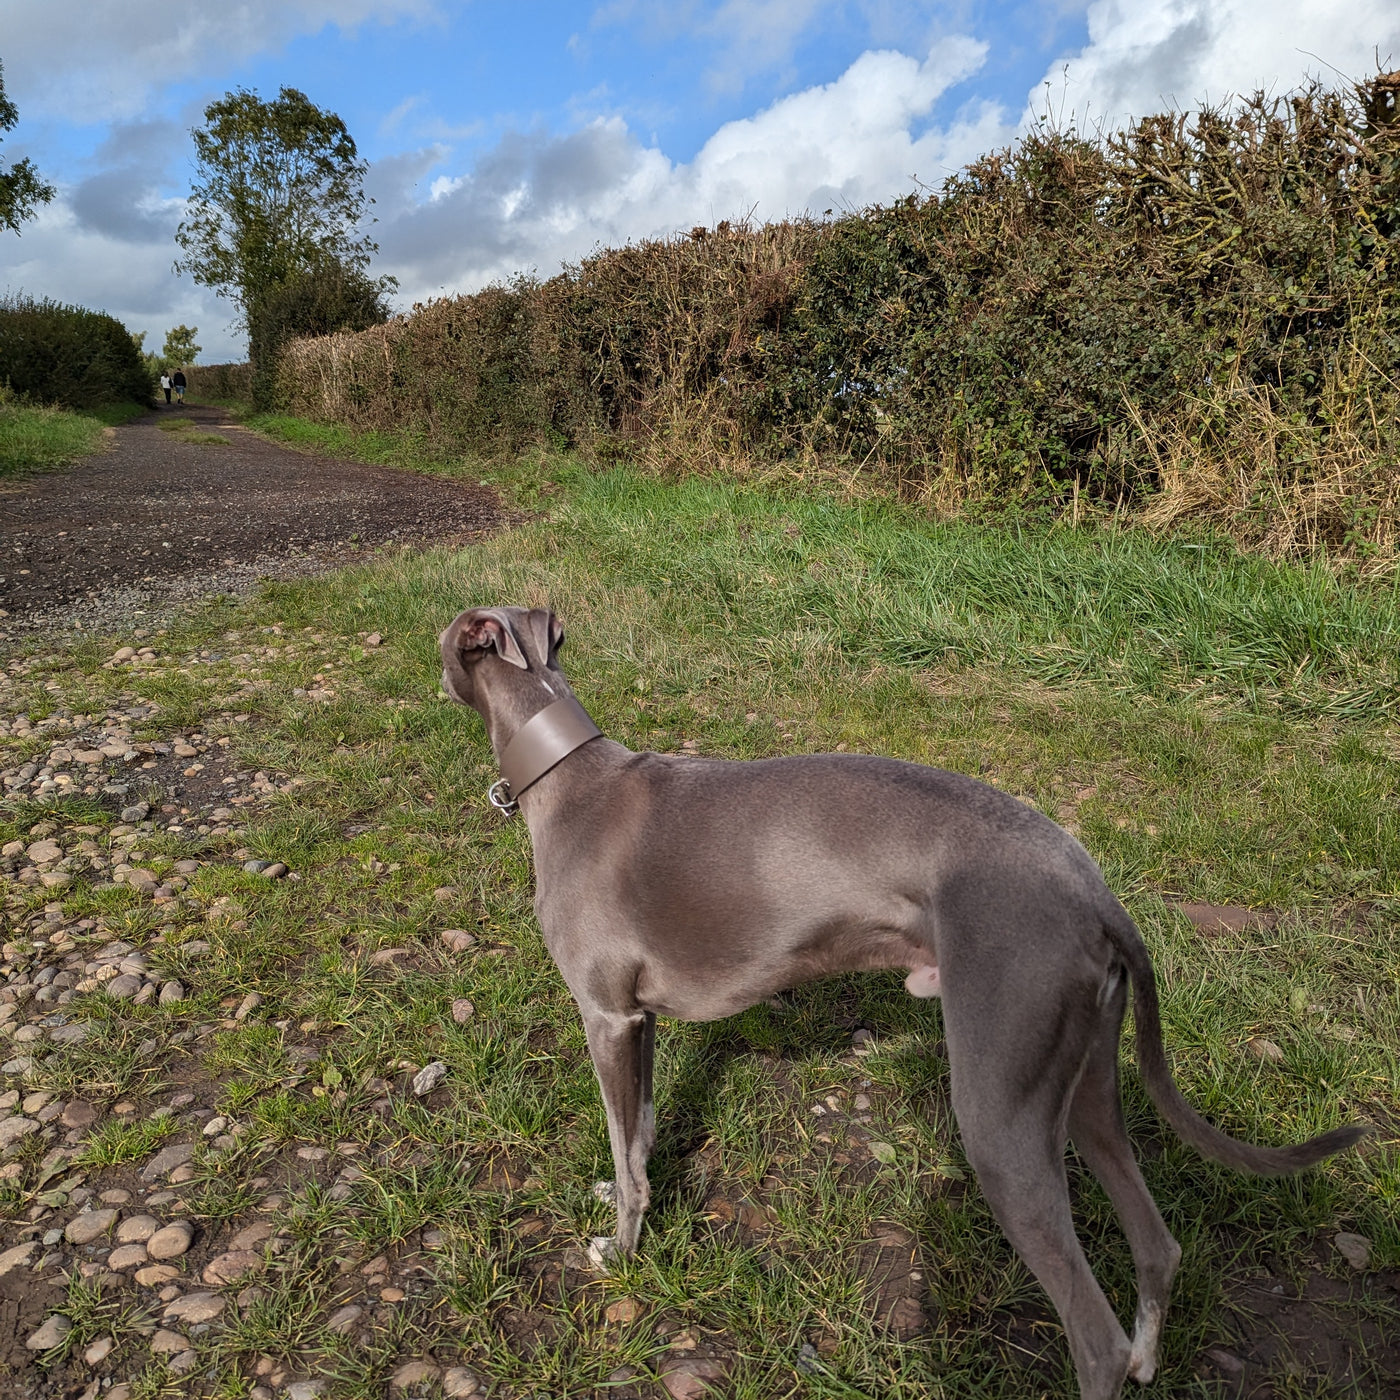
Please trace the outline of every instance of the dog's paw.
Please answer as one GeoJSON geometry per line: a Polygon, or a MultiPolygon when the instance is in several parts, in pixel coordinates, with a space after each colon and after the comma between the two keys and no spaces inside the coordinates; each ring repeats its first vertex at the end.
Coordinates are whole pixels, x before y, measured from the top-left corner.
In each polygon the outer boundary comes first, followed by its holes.
{"type": "Polygon", "coordinates": [[[619,1254],[616,1236],[612,1237],[593,1237],[587,1250],[587,1257],[595,1269],[607,1273],[609,1261],[619,1254]]]}
{"type": "Polygon", "coordinates": [[[1146,1385],[1154,1379],[1157,1367],[1157,1359],[1154,1351],[1151,1355],[1140,1352],[1136,1344],[1130,1354],[1127,1372],[1128,1377],[1138,1384],[1146,1385]]]}
{"type": "Polygon", "coordinates": [[[611,1205],[616,1203],[616,1182],[611,1180],[599,1180],[594,1183],[591,1189],[593,1195],[596,1199],[604,1204],[611,1205]]]}

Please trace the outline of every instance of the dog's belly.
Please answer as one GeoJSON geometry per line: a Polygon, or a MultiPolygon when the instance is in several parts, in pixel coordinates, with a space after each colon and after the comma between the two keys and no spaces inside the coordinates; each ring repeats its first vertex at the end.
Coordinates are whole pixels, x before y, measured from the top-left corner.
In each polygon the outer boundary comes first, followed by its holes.
{"type": "Polygon", "coordinates": [[[828,976],[857,971],[910,969],[904,983],[909,994],[921,998],[941,996],[939,970],[928,947],[921,947],[899,933],[869,933],[862,942],[842,946],[845,940],[786,957],[766,959],[739,959],[689,968],[682,958],[649,961],[640,969],[634,989],[639,1008],[682,1021],[706,1022],[734,1015],[777,993],[828,976]]]}

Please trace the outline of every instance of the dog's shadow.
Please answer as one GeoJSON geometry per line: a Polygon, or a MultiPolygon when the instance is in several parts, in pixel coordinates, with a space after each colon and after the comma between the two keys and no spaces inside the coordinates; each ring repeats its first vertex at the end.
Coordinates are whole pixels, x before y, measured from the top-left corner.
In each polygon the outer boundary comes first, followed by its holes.
{"type": "Polygon", "coordinates": [[[806,984],[722,1021],[688,1026],[663,1021],[658,1027],[656,1082],[657,1143],[651,1166],[657,1203],[680,1188],[694,1156],[713,1138],[727,1099],[740,1090],[741,1071],[751,1064],[767,1077],[787,1082],[796,1096],[801,1064],[847,1055],[861,1039],[876,1047],[896,1042],[918,1066],[916,1074],[897,1073],[898,1091],[891,1095],[885,1086],[884,1107],[891,1117],[930,1110],[926,1089],[947,1077],[942,1054],[942,1021],[937,1002],[916,1001],[904,991],[898,974],[864,973],[806,984]]]}

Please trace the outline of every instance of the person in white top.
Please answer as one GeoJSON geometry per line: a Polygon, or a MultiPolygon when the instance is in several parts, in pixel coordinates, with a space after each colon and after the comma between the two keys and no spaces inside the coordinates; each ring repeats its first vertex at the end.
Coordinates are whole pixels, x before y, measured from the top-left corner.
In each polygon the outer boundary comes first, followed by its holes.
{"type": "Polygon", "coordinates": [[[168,372],[163,371],[160,377],[160,386],[164,393],[166,405],[169,405],[171,401],[172,380],[168,372]]]}

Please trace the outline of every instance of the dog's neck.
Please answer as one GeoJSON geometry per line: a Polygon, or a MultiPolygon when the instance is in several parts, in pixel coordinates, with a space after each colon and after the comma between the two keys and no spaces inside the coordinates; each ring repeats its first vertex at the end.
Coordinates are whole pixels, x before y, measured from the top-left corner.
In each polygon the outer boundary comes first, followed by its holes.
{"type": "Polygon", "coordinates": [[[533,671],[520,678],[528,683],[488,689],[475,697],[473,705],[482,719],[498,765],[503,754],[513,738],[534,716],[559,700],[574,695],[561,673],[553,672],[546,678],[533,671]]]}

